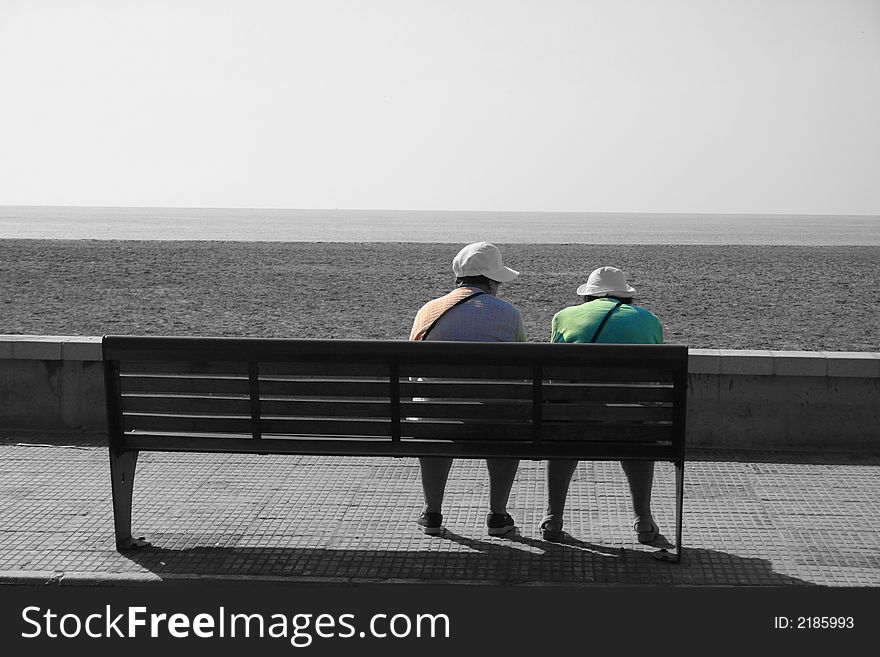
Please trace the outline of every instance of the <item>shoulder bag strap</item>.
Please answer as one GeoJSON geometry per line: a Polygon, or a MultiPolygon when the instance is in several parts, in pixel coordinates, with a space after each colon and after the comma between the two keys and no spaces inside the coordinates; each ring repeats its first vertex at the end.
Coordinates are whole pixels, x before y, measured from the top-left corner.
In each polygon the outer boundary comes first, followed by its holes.
{"type": "Polygon", "coordinates": [[[611,315],[618,307],[622,305],[622,302],[618,301],[605,315],[595,332],[590,341],[591,343],[595,343],[598,337],[611,315]]]}
{"type": "Polygon", "coordinates": [[[455,307],[485,293],[481,291],[467,296],[457,301],[441,313],[424,332],[419,340],[425,340],[430,332],[434,327],[439,319],[455,307]]]}

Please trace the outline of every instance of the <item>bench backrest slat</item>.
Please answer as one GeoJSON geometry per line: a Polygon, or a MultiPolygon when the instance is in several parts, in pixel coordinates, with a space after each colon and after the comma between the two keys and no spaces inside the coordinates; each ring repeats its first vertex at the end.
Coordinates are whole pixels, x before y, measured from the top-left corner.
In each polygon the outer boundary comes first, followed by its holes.
{"type": "Polygon", "coordinates": [[[132,375],[120,374],[120,386],[123,394],[130,393],[235,393],[248,395],[248,378],[244,376],[233,376],[225,377],[217,375],[206,376],[196,375],[132,375]]]}
{"type": "Polygon", "coordinates": [[[170,360],[132,360],[122,360],[121,373],[125,375],[151,374],[178,375],[192,374],[230,376],[248,376],[248,361],[212,360],[208,361],[170,360]]]}
{"type": "Polygon", "coordinates": [[[559,366],[548,366],[544,368],[544,377],[551,382],[575,381],[581,384],[589,382],[610,382],[614,381],[635,382],[671,383],[673,379],[673,371],[665,365],[659,365],[655,367],[648,367],[641,363],[609,367],[608,365],[599,366],[587,365],[559,366]]]}
{"type": "Polygon", "coordinates": [[[599,442],[617,442],[635,444],[639,442],[649,443],[670,442],[674,440],[675,436],[673,427],[669,425],[651,424],[619,424],[610,429],[598,431],[593,427],[586,424],[576,423],[551,423],[544,426],[544,442],[559,441],[574,441],[587,444],[599,442]]]}
{"type": "Polygon", "coordinates": [[[390,396],[390,381],[336,379],[334,380],[302,379],[273,379],[261,378],[261,393],[263,397],[318,397],[371,398],[388,400],[390,396]]]}
{"type": "Polygon", "coordinates": [[[531,400],[533,395],[532,386],[532,381],[498,381],[484,382],[432,379],[418,382],[405,380],[400,383],[401,396],[412,398],[448,398],[452,397],[488,400],[496,399],[523,400],[531,400]]]}
{"type": "Polygon", "coordinates": [[[628,385],[614,384],[608,385],[596,383],[563,383],[558,382],[545,382],[542,388],[543,399],[549,401],[610,402],[625,403],[641,403],[674,402],[674,389],[672,385],[628,385]]]}
{"type": "Polygon", "coordinates": [[[222,415],[220,414],[246,415],[250,414],[250,399],[245,395],[219,395],[143,394],[129,393],[124,396],[123,403],[126,412],[135,412],[209,414],[222,415]]]}
{"type": "Polygon", "coordinates": [[[577,404],[549,404],[541,410],[545,421],[564,421],[575,422],[579,421],[628,422],[662,422],[673,423],[673,408],[671,404],[667,406],[634,404],[626,405],[592,404],[575,403],[577,404]]]}
{"type": "Polygon", "coordinates": [[[182,433],[215,433],[244,434],[253,432],[250,414],[239,416],[219,415],[205,416],[140,413],[125,411],[123,415],[123,427],[126,432],[159,432],[182,433]]]}

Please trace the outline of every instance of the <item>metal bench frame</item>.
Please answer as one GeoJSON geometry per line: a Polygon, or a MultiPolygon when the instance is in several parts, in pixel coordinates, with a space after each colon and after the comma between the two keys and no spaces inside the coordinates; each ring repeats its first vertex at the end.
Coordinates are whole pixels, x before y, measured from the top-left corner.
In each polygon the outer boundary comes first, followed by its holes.
{"type": "Polygon", "coordinates": [[[145,544],[131,534],[132,493],[138,453],[147,451],[402,457],[441,456],[460,458],[514,457],[523,459],[644,460],[672,462],[676,472],[676,511],[675,550],[665,555],[668,561],[681,561],[688,351],[683,345],[646,345],[364,341],[174,337],[105,336],[103,342],[111,477],[116,544],[121,551],[145,544]]]}

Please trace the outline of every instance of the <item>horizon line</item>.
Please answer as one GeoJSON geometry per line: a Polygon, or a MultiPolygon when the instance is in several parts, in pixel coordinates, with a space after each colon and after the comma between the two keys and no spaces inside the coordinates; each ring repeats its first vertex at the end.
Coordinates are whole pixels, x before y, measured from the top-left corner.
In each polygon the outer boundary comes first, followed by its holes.
{"type": "Polygon", "coordinates": [[[40,208],[91,209],[198,210],[231,210],[321,212],[333,211],[342,212],[414,212],[423,213],[440,212],[444,213],[529,214],[654,215],[669,215],[692,216],[710,215],[715,216],[802,216],[825,217],[855,217],[880,218],[880,212],[876,213],[760,212],[712,212],[708,211],[690,212],[576,210],[483,210],[396,208],[303,208],[281,207],[225,206],[130,205],[84,205],[0,204],[0,208],[40,208]]]}

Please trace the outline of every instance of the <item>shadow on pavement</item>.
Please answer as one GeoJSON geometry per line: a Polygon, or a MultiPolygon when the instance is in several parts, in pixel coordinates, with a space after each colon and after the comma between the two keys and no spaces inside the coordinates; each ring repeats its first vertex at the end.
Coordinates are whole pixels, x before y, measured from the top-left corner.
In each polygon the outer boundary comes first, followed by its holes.
{"type": "Polygon", "coordinates": [[[369,550],[320,548],[202,547],[167,549],[156,546],[121,553],[125,557],[164,580],[195,579],[258,579],[337,583],[341,580],[353,582],[472,583],[507,585],[525,584],[564,585],[606,585],[731,586],[742,585],[761,586],[814,585],[810,582],[773,571],[768,560],[742,557],[714,550],[685,548],[681,564],[661,562],[651,556],[652,549],[626,549],[583,542],[568,535],[560,544],[516,535],[501,539],[478,539],[461,536],[447,531],[437,537],[423,539],[432,542],[431,549],[393,550],[369,550]],[[434,541],[449,541],[467,549],[463,550],[438,549],[434,541]]]}

